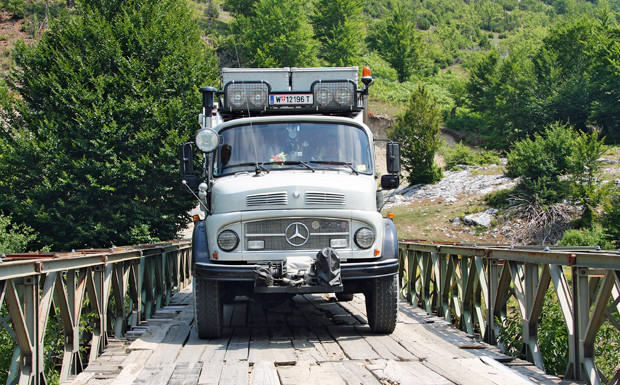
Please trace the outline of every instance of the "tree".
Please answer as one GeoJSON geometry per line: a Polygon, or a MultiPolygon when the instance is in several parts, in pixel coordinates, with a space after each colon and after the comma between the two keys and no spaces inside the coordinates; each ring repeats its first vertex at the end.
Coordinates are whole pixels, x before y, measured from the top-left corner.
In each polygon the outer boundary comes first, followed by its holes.
{"type": "Polygon", "coordinates": [[[177,149],[195,130],[195,115],[200,102],[197,86],[215,83],[217,68],[214,54],[203,42],[186,0],[84,0],[79,3],[77,16],[62,18],[34,45],[18,44],[16,50],[16,69],[12,74],[11,89],[19,95],[12,116],[7,117],[7,130],[0,130],[0,153],[3,159],[0,169],[0,211],[11,214],[17,223],[26,223],[40,234],[39,243],[58,250],[85,247],[106,247],[110,245],[173,239],[188,221],[186,213],[196,204],[179,188],[177,149]]]}
{"type": "Polygon", "coordinates": [[[593,84],[592,91],[593,103],[590,120],[601,127],[603,135],[614,142],[620,142],[620,59],[620,43],[620,25],[613,23],[611,15],[602,13],[599,26],[595,30],[595,42],[589,51],[592,61],[592,74],[593,84]]]}
{"type": "Polygon", "coordinates": [[[224,10],[231,12],[235,17],[242,16],[248,17],[254,15],[254,5],[259,0],[224,0],[222,5],[224,10]]]}
{"type": "Polygon", "coordinates": [[[412,94],[406,110],[397,120],[392,129],[388,131],[388,137],[401,143],[403,163],[404,168],[408,175],[408,180],[411,184],[422,183],[434,183],[442,177],[441,169],[434,164],[434,156],[441,145],[440,128],[442,120],[440,111],[435,100],[424,86],[419,86],[412,94]]]}
{"type": "Polygon", "coordinates": [[[314,10],[310,17],[314,29],[314,33],[317,39],[321,44],[320,54],[330,65],[341,66],[348,66],[353,65],[355,60],[359,57],[362,47],[363,37],[362,33],[363,27],[361,16],[364,2],[361,0],[317,0],[314,4],[314,10]]]}
{"type": "Polygon", "coordinates": [[[276,0],[260,0],[255,3],[253,15],[249,17],[239,16],[233,24],[237,42],[241,47],[245,57],[247,65],[257,67],[298,67],[311,66],[316,63],[317,51],[317,45],[313,37],[312,29],[306,18],[306,13],[304,9],[305,1],[301,0],[280,1],[276,0]]]}
{"type": "Polygon", "coordinates": [[[414,69],[418,66],[422,56],[422,43],[420,34],[417,30],[413,12],[408,8],[400,3],[397,3],[391,11],[379,21],[378,21],[369,35],[369,40],[372,48],[376,49],[385,60],[397,71],[399,83],[406,81],[414,69]]]}

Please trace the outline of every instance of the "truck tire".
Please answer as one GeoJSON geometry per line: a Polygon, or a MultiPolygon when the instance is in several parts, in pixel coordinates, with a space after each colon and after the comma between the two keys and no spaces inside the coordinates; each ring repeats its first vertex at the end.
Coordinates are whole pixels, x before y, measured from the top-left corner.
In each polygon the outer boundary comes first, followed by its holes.
{"type": "Polygon", "coordinates": [[[195,323],[197,332],[200,339],[218,338],[221,336],[223,327],[223,306],[222,295],[219,282],[195,278],[193,287],[195,318],[195,323]]]}
{"type": "Polygon", "coordinates": [[[354,294],[355,293],[348,293],[338,292],[340,293],[336,293],[336,298],[337,298],[339,302],[347,302],[353,300],[354,294]]]}
{"type": "Polygon", "coordinates": [[[397,275],[387,276],[388,277],[375,278],[370,280],[368,289],[365,293],[366,306],[368,322],[372,332],[379,334],[390,334],[395,330],[397,316],[398,286],[397,275]]]}

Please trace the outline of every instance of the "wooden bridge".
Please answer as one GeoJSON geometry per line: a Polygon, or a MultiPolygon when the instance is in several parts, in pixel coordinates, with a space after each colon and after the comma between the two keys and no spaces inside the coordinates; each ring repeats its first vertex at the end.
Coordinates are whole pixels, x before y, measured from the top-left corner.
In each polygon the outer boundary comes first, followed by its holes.
{"type": "Polygon", "coordinates": [[[620,257],[619,253],[579,249],[568,250],[514,249],[507,247],[435,245],[401,242],[401,300],[397,327],[392,335],[373,335],[366,324],[363,295],[356,295],[351,302],[339,302],[331,295],[303,295],[275,303],[238,297],[233,304],[225,305],[226,333],[222,339],[201,341],[192,329],[193,311],[191,292],[191,244],[175,243],[108,250],[88,250],[65,254],[9,255],[0,263],[0,342],[7,336],[14,341],[6,383],[43,384],[57,376],[61,383],[86,384],[293,384],[309,383],[346,384],[484,384],[619,383],[620,365],[608,379],[596,366],[595,339],[604,321],[620,333],[617,318],[620,311],[620,257]],[[561,305],[568,336],[568,367],[564,380],[546,375],[537,336],[539,318],[546,295],[552,289],[561,305]],[[520,315],[526,361],[505,356],[494,343],[512,304],[520,315]],[[48,344],[61,338],[60,354],[54,357],[48,344]]]}

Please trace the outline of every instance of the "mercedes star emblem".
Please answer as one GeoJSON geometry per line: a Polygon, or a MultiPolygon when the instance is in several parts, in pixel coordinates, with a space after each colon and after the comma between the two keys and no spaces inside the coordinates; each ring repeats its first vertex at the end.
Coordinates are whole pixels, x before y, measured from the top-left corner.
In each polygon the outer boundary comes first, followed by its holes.
{"type": "Polygon", "coordinates": [[[309,231],[306,225],[300,222],[294,222],[289,225],[285,230],[285,234],[287,242],[291,245],[297,247],[304,245],[308,241],[309,235],[309,231]]]}

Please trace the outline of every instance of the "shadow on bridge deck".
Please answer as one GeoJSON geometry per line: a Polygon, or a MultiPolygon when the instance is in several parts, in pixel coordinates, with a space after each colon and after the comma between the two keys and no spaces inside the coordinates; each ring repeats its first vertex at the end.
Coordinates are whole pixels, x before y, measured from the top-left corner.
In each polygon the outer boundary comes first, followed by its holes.
{"type": "Polygon", "coordinates": [[[299,384],[523,384],[570,384],[546,375],[530,363],[511,359],[503,355],[494,347],[480,342],[453,327],[442,319],[428,315],[403,301],[400,305],[398,325],[392,335],[373,335],[366,323],[364,295],[356,295],[351,302],[337,302],[335,297],[327,295],[304,295],[274,303],[238,298],[234,304],[225,306],[226,328],[224,337],[216,340],[199,340],[192,326],[193,317],[191,287],[173,297],[173,305],[163,308],[149,322],[126,335],[136,340],[112,340],[104,354],[73,380],[73,384],[299,384]]]}

